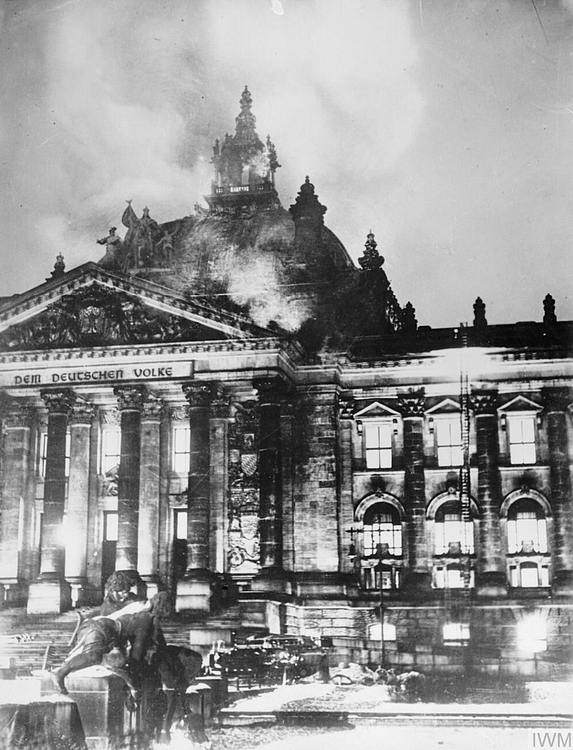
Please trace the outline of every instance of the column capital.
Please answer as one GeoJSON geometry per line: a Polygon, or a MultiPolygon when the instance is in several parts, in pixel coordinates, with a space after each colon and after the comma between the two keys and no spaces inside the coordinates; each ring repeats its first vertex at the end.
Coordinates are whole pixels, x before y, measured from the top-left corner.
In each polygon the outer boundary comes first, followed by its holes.
{"type": "Polygon", "coordinates": [[[72,424],[85,424],[89,425],[96,413],[96,409],[94,405],[88,402],[78,399],[72,409],[70,419],[72,424]]]}
{"type": "Polygon", "coordinates": [[[217,419],[226,419],[230,417],[230,394],[221,388],[215,388],[213,391],[210,406],[210,417],[217,419]]]}
{"type": "Polygon", "coordinates": [[[142,419],[149,421],[160,421],[165,411],[165,406],[164,401],[151,393],[143,403],[141,408],[142,414],[142,419]]]}
{"type": "Polygon", "coordinates": [[[470,404],[477,416],[486,415],[492,416],[496,414],[496,410],[498,401],[498,395],[496,390],[485,390],[481,391],[473,391],[470,398],[470,404]]]}
{"type": "Polygon", "coordinates": [[[131,386],[127,385],[125,386],[118,386],[114,387],[114,393],[118,399],[118,402],[120,411],[141,411],[144,403],[147,397],[147,392],[145,386],[141,385],[135,385],[131,386]]]}
{"type": "Polygon", "coordinates": [[[34,422],[35,416],[35,410],[30,404],[21,404],[15,401],[11,405],[3,404],[1,413],[3,424],[5,428],[30,428],[34,422]]]}
{"type": "Polygon", "coordinates": [[[282,376],[269,374],[264,376],[253,378],[253,386],[257,392],[260,403],[278,403],[286,396],[290,389],[289,385],[282,376]]]}
{"type": "Polygon", "coordinates": [[[207,382],[188,381],[181,386],[189,406],[190,407],[209,407],[210,402],[213,395],[213,385],[207,382]]]}
{"type": "Polygon", "coordinates": [[[352,399],[347,399],[343,400],[340,400],[338,405],[339,411],[339,416],[340,420],[354,420],[354,411],[356,402],[352,399]]]}
{"type": "Polygon", "coordinates": [[[424,415],[425,403],[425,393],[423,388],[409,391],[398,395],[398,409],[404,418],[411,417],[421,417],[424,415]]]}
{"type": "Polygon", "coordinates": [[[546,406],[547,412],[562,412],[566,413],[573,400],[573,394],[571,388],[563,386],[547,387],[543,389],[543,400],[546,406]]]}
{"type": "Polygon", "coordinates": [[[46,404],[49,414],[62,414],[69,416],[76,401],[77,397],[76,393],[72,389],[66,388],[61,389],[44,389],[39,394],[46,404]]]}

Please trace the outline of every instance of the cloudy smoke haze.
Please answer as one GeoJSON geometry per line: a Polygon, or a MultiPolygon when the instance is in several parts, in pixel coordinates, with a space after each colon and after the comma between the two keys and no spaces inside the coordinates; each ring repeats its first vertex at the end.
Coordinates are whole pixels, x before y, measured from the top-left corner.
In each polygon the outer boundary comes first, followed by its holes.
{"type": "Polygon", "coordinates": [[[453,325],[472,318],[472,301],[482,295],[490,322],[542,319],[542,299],[548,291],[556,298],[558,318],[573,318],[573,298],[570,292],[573,190],[573,17],[571,3],[549,0],[403,2],[399,0],[205,0],[5,0],[0,6],[0,49],[2,109],[0,124],[2,251],[0,273],[0,295],[18,293],[48,277],[58,251],[64,254],[67,268],[102,256],[95,240],[119,223],[128,198],[139,215],[146,204],[159,223],[186,216],[210,189],[212,146],[216,138],[233,131],[242,89],[249,84],[260,138],[270,134],[278,153],[277,186],[284,206],[289,206],[308,173],[327,212],[325,221],[357,259],[370,229],[374,232],[399,301],[413,301],[420,324],[453,325]]]}

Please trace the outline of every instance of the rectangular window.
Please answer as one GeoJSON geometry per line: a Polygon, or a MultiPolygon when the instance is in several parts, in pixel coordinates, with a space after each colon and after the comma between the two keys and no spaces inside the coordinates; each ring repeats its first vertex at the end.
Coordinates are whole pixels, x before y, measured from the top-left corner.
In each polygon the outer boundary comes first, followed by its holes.
{"type": "Polygon", "coordinates": [[[118,512],[104,512],[104,541],[118,541],[118,512]]]}
{"type": "Polygon", "coordinates": [[[508,417],[507,422],[510,456],[510,462],[515,465],[532,464],[536,463],[535,423],[536,415],[528,415],[526,416],[514,416],[508,417]]]}
{"type": "MultiPolygon", "coordinates": [[[[47,446],[48,436],[46,432],[40,434],[40,464],[39,468],[40,472],[40,476],[45,477],[46,473],[47,446]]],[[[70,468],[71,446],[71,436],[69,432],[66,433],[65,448],[65,476],[69,477],[70,468]]]]}
{"type": "Polygon", "coordinates": [[[443,640],[445,645],[463,645],[470,639],[470,631],[469,624],[463,623],[446,623],[443,627],[443,640]]]}
{"type": "Polygon", "coordinates": [[[437,452],[438,466],[461,466],[463,460],[462,451],[461,422],[459,417],[452,419],[435,419],[435,429],[437,452]]]}
{"type": "Polygon", "coordinates": [[[385,423],[364,424],[364,438],[366,458],[366,468],[371,469],[392,468],[392,425],[389,421],[385,423]]]}
{"type": "Polygon", "coordinates": [[[121,433],[119,428],[105,428],[102,433],[102,442],[100,468],[100,473],[106,475],[118,467],[119,465],[121,453],[121,433]]]}
{"type": "Polygon", "coordinates": [[[174,427],[173,432],[173,442],[172,463],[173,471],[182,474],[188,474],[190,463],[190,427],[174,427]]]}
{"type": "Polygon", "coordinates": [[[188,515],[187,511],[175,510],[175,538],[178,540],[186,540],[188,533],[188,515]]]}

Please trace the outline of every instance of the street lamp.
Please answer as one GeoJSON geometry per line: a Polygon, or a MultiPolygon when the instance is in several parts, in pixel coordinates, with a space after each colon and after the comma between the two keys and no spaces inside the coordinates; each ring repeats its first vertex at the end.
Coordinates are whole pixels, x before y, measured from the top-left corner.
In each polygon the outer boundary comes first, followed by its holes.
{"type": "MultiPolygon", "coordinates": [[[[379,576],[379,598],[380,620],[380,633],[381,645],[380,649],[381,663],[381,667],[384,667],[386,660],[384,630],[385,608],[384,585],[384,572],[388,571],[392,572],[392,566],[383,563],[384,558],[388,556],[389,553],[387,544],[378,543],[376,546],[376,556],[378,561],[373,569],[379,576]]],[[[349,558],[353,561],[357,558],[357,552],[356,545],[354,540],[355,534],[364,533],[364,529],[352,527],[348,530],[351,535],[351,541],[348,554],[349,558]]]]}

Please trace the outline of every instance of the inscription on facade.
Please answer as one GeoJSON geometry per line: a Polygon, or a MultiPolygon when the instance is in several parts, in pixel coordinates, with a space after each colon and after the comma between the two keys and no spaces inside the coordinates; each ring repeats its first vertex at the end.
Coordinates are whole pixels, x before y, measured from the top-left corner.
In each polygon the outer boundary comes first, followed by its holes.
{"type": "Polygon", "coordinates": [[[163,366],[155,365],[147,367],[137,366],[127,366],[119,368],[69,369],[48,370],[37,373],[1,374],[0,379],[4,385],[24,386],[29,385],[43,385],[69,383],[79,383],[133,380],[164,379],[184,377],[188,377],[193,374],[193,362],[188,363],[176,363],[163,366]]]}

